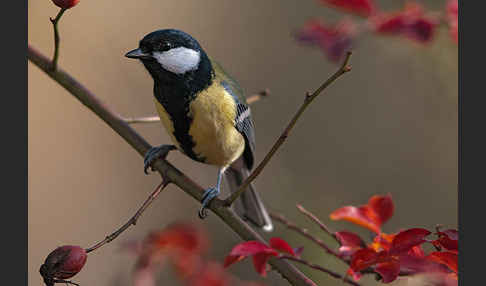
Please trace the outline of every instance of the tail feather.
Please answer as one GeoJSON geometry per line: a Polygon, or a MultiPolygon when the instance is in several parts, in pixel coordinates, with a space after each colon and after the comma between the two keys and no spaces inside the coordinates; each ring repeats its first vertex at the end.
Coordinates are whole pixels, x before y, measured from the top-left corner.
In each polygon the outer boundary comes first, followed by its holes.
{"type": "MultiPolygon", "coordinates": [[[[273,225],[269,215],[261,199],[252,184],[250,184],[245,192],[243,192],[238,200],[234,204],[234,208],[237,214],[243,218],[250,221],[265,231],[269,232],[273,230],[273,225]]],[[[225,178],[228,183],[230,191],[234,193],[249,175],[249,170],[243,166],[230,166],[225,172],[225,178]]]]}

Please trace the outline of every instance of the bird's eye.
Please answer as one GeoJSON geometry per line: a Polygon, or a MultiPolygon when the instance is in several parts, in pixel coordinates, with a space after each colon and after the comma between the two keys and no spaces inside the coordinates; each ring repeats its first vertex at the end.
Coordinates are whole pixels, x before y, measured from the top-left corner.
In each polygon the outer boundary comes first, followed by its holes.
{"type": "Polygon", "coordinates": [[[171,49],[172,45],[168,42],[163,42],[161,45],[161,50],[166,51],[171,49]]]}

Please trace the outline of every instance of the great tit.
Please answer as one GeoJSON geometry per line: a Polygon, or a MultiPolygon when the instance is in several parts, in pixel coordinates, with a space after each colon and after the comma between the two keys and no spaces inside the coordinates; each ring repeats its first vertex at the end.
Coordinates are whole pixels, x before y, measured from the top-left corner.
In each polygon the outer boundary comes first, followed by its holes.
{"type": "MultiPolygon", "coordinates": [[[[199,215],[204,217],[205,209],[210,201],[220,193],[222,175],[224,175],[232,192],[236,191],[249,174],[254,163],[255,141],[254,128],[249,107],[246,102],[243,90],[235,80],[216,62],[209,58],[198,42],[187,33],[173,29],[163,29],[147,34],[139,43],[139,47],[127,53],[126,57],[140,60],[154,80],[154,102],[161,121],[175,145],[163,145],[150,149],[145,156],[145,173],[157,157],[166,156],[169,151],[176,148],[192,159],[204,163],[219,167],[216,186],[205,190],[199,215]]],[[[238,214],[266,231],[271,231],[273,226],[268,213],[254,187],[250,185],[234,208],[238,214]]]]}

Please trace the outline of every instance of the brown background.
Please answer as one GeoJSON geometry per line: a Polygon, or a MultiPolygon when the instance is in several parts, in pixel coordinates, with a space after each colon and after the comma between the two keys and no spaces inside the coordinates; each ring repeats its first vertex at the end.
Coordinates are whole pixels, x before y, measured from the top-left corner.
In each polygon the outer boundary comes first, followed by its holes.
{"type": "MultiPolygon", "coordinates": [[[[432,228],[438,223],[457,228],[457,46],[449,40],[446,29],[442,28],[434,45],[422,47],[403,40],[365,36],[358,43],[352,60],[353,70],[333,85],[306,112],[292,135],[255,183],[270,210],[282,213],[327,239],[295,210],[295,204],[300,203],[314,212],[334,229],[358,229],[345,222],[330,222],[327,214],[345,204],[361,205],[373,194],[391,193],[396,204],[395,216],[383,227],[388,233],[412,226],[432,228]]],[[[186,0],[84,1],[65,14],[60,24],[61,38],[60,65],[70,72],[116,111],[126,116],[145,116],[155,114],[152,98],[152,82],[142,65],[123,56],[147,33],[160,28],[177,28],[192,34],[212,57],[221,62],[249,93],[269,87],[273,97],[252,105],[256,129],[257,161],[261,160],[303,99],[304,93],[317,87],[336,67],[317,50],[301,46],[293,40],[291,33],[313,16],[334,22],[342,15],[321,6],[315,1],[190,1],[186,0]]],[[[138,207],[159,181],[158,175],[144,176],[142,159],[107,126],[73,97],[34,66],[29,65],[29,285],[41,285],[39,267],[46,255],[59,244],[75,244],[88,247],[122,224],[138,207]]],[[[119,250],[121,242],[141,238],[151,230],[161,228],[171,222],[184,219],[205,225],[210,231],[213,247],[209,257],[220,261],[240,239],[213,214],[202,222],[196,217],[199,204],[172,185],[152,206],[137,224],[114,242],[89,256],[87,265],[74,280],[84,285],[130,285],[129,278],[134,261],[133,257],[119,250]]],[[[53,50],[53,36],[49,16],[54,17],[59,9],[46,0],[29,1],[29,42],[50,57],[53,50]]],[[[203,186],[210,186],[216,179],[216,168],[194,162],[174,151],[168,159],[203,186]]],[[[304,256],[313,262],[345,272],[343,266],[300,237],[277,226],[275,234],[284,236],[294,245],[305,245],[304,256]]],[[[169,138],[158,123],[134,126],[154,145],[169,142],[169,138]]],[[[229,269],[244,280],[259,280],[248,260],[229,269]]],[[[304,268],[311,277],[324,285],[342,285],[324,275],[304,268]]],[[[163,282],[173,277],[169,270],[161,271],[159,285],[178,285],[177,282],[163,282]]],[[[265,281],[269,285],[287,285],[272,272],[265,281]]],[[[427,1],[430,8],[441,9],[444,1],[427,1]]],[[[399,7],[403,2],[382,1],[388,8],[399,7]]],[[[373,285],[373,277],[367,277],[364,284],[373,285]]]]}

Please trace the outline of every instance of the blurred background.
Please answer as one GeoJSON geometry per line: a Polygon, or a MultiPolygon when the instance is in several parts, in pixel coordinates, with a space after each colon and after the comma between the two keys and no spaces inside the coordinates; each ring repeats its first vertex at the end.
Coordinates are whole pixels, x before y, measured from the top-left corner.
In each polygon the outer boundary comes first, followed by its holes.
{"type": "MultiPolygon", "coordinates": [[[[432,45],[418,46],[405,39],[365,36],[356,44],[351,62],[354,70],[341,78],[310,106],[286,142],[255,183],[270,210],[281,213],[334,246],[333,242],[295,209],[296,202],[313,212],[334,230],[346,229],[359,232],[369,239],[368,234],[348,223],[330,221],[329,213],[341,206],[365,204],[371,195],[390,193],[395,203],[395,215],[384,227],[385,233],[411,227],[433,228],[437,224],[457,228],[457,87],[458,69],[457,45],[451,42],[446,28],[442,27],[432,45]]],[[[313,1],[238,1],[140,0],[135,1],[81,1],[79,5],[66,12],[60,23],[61,46],[59,64],[120,114],[129,117],[154,115],[151,78],[140,63],[123,57],[126,52],[138,46],[138,41],[147,33],[160,28],[178,28],[194,36],[211,56],[216,59],[237,79],[249,95],[269,87],[272,96],[251,106],[256,127],[257,161],[261,160],[302,102],[305,92],[317,88],[337,67],[317,49],[304,46],[295,41],[293,34],[311,18],[319,18],[332,23],[344,15],[313,1]]],[[[137,209],[159,182],[159,175],[143,175],[143,159],[103,122],[30,62],[28,67],[29,169],[29,285],[42,285],[38,270],[48,253],[59,245],[71,244],[89,247],[123,224],[137,209]]],[[[149,231],[159,229],[174,221],[186,220],[203,225],[209,232],[212,245],[209,257],[220,262],[240,239],[212,213],[203,222],[196,217],[200,205],[175,186],[170,186],[143,215],[137,224],[112,243],[89,255],[87,265],[73,280],[83,285],[131,285],[130,276],[136,259],[119,249],[123,242],[144,237],[149,231]]],[[[28,1],[29,43],[51,58],[53,50],[53,32],[49,17],[54,17],[59,9],[47,0],[28,1]]],[[[343,265],[306,240],[276,223],[276,230],[270,236],[282,236],[294,246],[305,246],[303,256],[310,261],[344,273],[343,265]]],[[[216,178],[216,169],[190,160],[178,152],[172,152],[167,159],[202,186],[212,186],[216,178]]],[[[272,271],[266,279],[259,278],[249,260],[234,265],[228,270],[243,280],[261,281],[269,285],[288,285],[272,271]]],[[[134,125],[136,129],[153,145],[168,143],[170,139],[159,123],[134,125]]],[[[321,285],[342,285],[340,281],[299,265],[302,270],[321,285]]],[[[160,271],[159,285],[179,285],[170,270],[160,271]]],[[[400,9],[404,1],[378,1],[386,9],[400,9]]],[[[428,9],[442,10],[446,1],[426,1],[428,9]]],[[[362,285],[375,285],[374,277],[365,277],[362,285]]]]}

